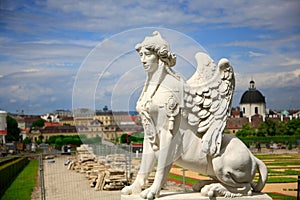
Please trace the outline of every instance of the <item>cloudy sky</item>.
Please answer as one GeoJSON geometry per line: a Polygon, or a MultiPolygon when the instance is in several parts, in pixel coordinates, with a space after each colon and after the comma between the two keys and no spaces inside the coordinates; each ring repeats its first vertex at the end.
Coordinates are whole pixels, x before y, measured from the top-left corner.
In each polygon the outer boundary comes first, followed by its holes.
{"type": "MultiPolygon", "coordinates": [[[[94,73],[95,77],[88,89],[92,90],[95,98],[91,100],[87,99],[88,104],[94,104],[96,109],[100,109],[107,104],[109,108],[114,107],[112,97],[122,91],[130,91],[132,98],[125,101],[132,103],[140,90],[143,83],[130,73],[139,68],[137,55],[129,50],[135,47],[130,45],[141,41],[144,36],[151,35],[150,29],[143,27],[156,27],[177,32],[191,38],[201,45],[216,62],[223,57],[229,58],[234,68],[236,77],[236,88],[233,105],[237,106],[244,91],[248,89],[249,81],[253,78],[257,88],[266,96],[267,108],[276,109],[300,109],[300,23],[300,1],[296,0],[210,1],[186,0],[174,1],[100,1],[62,0],[28,1],[0,0],[0,109],[12,112],[24,110],[25,114],[43,114],[58,109],[72,109],[72,102],[85,107],[84,98],[79,100],[79,96],[85,96],[84,92],[79,95],[78,84],[84,84],[85,71],[89,71],[87,65],[98,69],[94,73]],[[101,65],[104,59],[113,58],[114,62],[109,68],[101,65]],[[125,80],[135,86],[127,90],[120,86],[125,80]],[[127,38],[137,32],[131,30],[137,30],[145,35],[127,38]],[[118,66],[130,66],[127,71],[118,66]],[[120,51],[116,55],[115,44],[120,51]],[[123,40],[125,47],[119,47],[123,40]],[[128,59],[116,59],[117,56],[128,59]],[[107,50],[105,44],[110,46],[107,50]]],[[[117,103],[117,109],[122,109],[121,103],[117,103]]],[[[183,48],[190,49],[188,44],[183,48]]],[[[169,42],[173,38],[166,38],[169,42]]]]}

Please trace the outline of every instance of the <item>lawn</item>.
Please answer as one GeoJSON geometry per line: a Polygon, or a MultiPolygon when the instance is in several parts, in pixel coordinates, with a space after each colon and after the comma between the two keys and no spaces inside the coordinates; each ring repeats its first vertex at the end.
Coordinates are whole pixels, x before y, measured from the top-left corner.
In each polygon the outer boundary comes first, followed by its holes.
{"type": "Polygon", "coordinates": [[[6,191],[1,199],[2,200],[30,200],[31,198],[31,194],[36,184],[38,172],[38,160],[31,160],[29,163],[23,170],[16,178],[14,181],[6,191]]]}
{"type": "Polygon", "coordinates": [[[287,196],[275,193],[267,193],[272,199],[285,200],[297,200],[297,197],[289,196],[287,196]]]}
{"type": "MultiPolygon", "coordinates": [[[[188,185],[192,185],[198,182],[199,180],[187,177],[186,176],[185,180],[188,185]]],[[[182,181],[182,176],[177,175],[173,174],[169,174],[168,177],[169,178],[174,179],[172,180],[182,181]]]]}
{"type": "MultiPolygon", "coordinates": [[[[268,178],[267,183],[293,183],[297,182],[297,177],[300,173],[300,154],[257,154],[255,156],[262,160],[267,166],[268,170],[268,178]]],[[[275,193],[268,193],[272,198],[277,199],[296,199],[296,197],[286,196],[282,195],[278,193],[274,192],[275,193]]],[[[168,174],[168,178],[172,180],[172,179],[177,181],[180,182],[182,181],[182,176],[173,174],[168,174]]],[[[189,177],[185,180],[188,186],[189,185],[193,185],[196,181],[197,183],[197,179],[189,178],[189,177]]],[[[257,174],[254,181],[257,181],[258,177],[258,174],[257,174]]],[[[289,189],[293,189],[294,190],[296,188],[287,188],[289,189]]],[[[172,167],[176,167],[178,166],[174,166],[172,167]]]]}
{"type": "MultiPolygon", "coordinates": [[[[262,160],[267,166],[268,170],[268,178],[267,183],[282,183],[297,182],[297,177],[300,173],[300,154],[257,154],[255,156],[262,160]]],[[[257,173],[256,179],[258,178],[258,174],[257,173]]]]}

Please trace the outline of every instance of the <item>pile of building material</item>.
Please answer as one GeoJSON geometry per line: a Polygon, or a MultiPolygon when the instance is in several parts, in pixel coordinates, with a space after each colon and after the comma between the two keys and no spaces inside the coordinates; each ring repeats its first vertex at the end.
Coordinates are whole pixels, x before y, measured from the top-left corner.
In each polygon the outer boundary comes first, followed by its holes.
{"type": "MultiPolygon", "coordinates": [[[[66,163],[69,170],[73,170],[79,173],[84,174],[89,181],[89,185],[96,190],[118,190],[122,189],[125,185],[130,184],[135,180],[140,164],[140,160],[132,160],[129,168],[129,162],[126,163],[126,154],[110,154],[106,156],[95,156],[92,152],[92,148],[84,144],[77,148],[77,155],[69,159],[66,163]]],[[[147,181],[143,188],[147,188],[151,186],[154,180],[154,171],[152,174],[151,172],[147,181]]]]}
{"type": "Polygon", "coordinates": [[[82,145],[76,149],[78,153],[76,158],[69,162],[68,167],[69,170],[73,170],[79,173],[85,174],[85,175],[89,181],[90,186],[97,190],[119,190],[123,188],[127,183],[130,177],[126,177],[125,169],[126,159],[125,155],[116,154],[105,156],[97,157],[92,153],[87,145],[82,145]]]}

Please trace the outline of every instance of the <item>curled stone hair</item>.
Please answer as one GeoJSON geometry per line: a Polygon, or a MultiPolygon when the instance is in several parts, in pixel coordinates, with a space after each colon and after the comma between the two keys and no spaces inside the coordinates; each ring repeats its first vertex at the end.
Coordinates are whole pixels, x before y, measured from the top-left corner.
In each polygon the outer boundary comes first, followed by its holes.
{"type": "Polygon", "coordinates": [[[153,32],[153,36],[149,37],[145,37],[144,41],[143,42],[136,45],[136,47],[135,47],[138,52],[140,51],[142,47],[145,47],[147,49],[156,53],[161,61],[162,61],[169,67],[173,67],[176,63],[176,56],[175,54],[170,52],[169,44],[163,39],[158,31],[154,31],[156,32],[153,32]]]}

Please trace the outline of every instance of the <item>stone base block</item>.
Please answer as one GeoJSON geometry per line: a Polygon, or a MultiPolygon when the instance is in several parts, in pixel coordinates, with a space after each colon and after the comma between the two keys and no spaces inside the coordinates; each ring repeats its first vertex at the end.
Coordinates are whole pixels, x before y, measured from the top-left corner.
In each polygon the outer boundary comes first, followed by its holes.
{"type": "MultiPolygon", "coordinates": [[[[161,193],[160,197],[155,200],[227,200],[231,198],[219,197],[214,197],[210,199],[207,197],[203,196],[199,193],[192,192],[188,193],[169,192],[167,193],[161,193]]],[[[272,198],[266,194],[262,193],[255,193],[251,196],[247,196],[239,197],[232,198],[232,199],[239,200],[272,200],[272,198]]],[[[134,195],[123,195],[121,196],[121,200],[141,200],[143,199],[137,194],[134,195]]]]}

